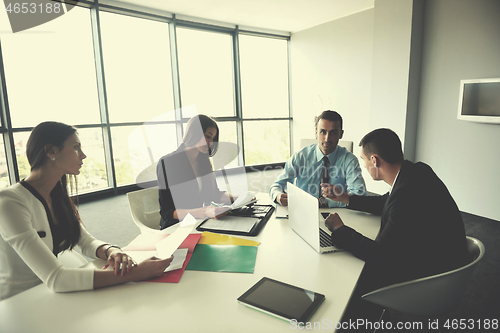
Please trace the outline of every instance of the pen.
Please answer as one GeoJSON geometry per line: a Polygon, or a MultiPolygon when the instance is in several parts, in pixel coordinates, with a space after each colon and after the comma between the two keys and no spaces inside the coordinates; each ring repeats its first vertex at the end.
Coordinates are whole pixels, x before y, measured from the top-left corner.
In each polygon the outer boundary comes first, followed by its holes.
{"type": "Polygon", "coordinates": [[[108,268],[109,266],[109,264],[105,265],[102,269],[104,270],[108,268]]]}

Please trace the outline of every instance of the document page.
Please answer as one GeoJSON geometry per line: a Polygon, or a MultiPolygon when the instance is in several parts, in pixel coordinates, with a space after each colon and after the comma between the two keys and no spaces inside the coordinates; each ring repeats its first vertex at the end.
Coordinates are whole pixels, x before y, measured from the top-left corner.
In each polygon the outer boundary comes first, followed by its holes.
{"type": "Polygon", "coordinates": [[[287,219],[288,217],[288,207],[284,207],[278,204],[276,204],[276,218],[280,218],[287,219]]]}
{"type": "MultiPolygon", "coordinates": [[[[174,258],[170,265],[165,269],[165,272],[176,270],[182,268],[188,253],[188,249],[177,249],[173,254],[174,258]]],[[[125,252],[137,262],[135,263],[141,263],[141,262],[154,256],[159,258],[158,251],[127,251],[125,252]]]]}
{"type": "Polygon", "coordinates": [[[202,226],[207,229],[219,230],[232,231],[245,232],[249,232],[259,220],[258,218],[254,218],[231,216],[226,215],[222,219],[216,220],[218,219],[210,219],[206,221],[202,226]]]}
{"type": "Polygon", "coordinates": [[[158,256],[163,259],[168,258],[174,253],[186,238],[192,231],[196,223],[196,219],[190,214],[187,214],[185,218],[180,223],[178,228],[171,234],[163,240],[155,244],[155,246],[158,252],[158,256]]]}
{"type": "Polygon", "coordinates": [[[253,202],[256,202],[255,195],[255,193],[251,192],[249,192],[244,195],[240,195],[236,200],[231,206],[231,209],[236,209],[246,205],[253,202]]]}

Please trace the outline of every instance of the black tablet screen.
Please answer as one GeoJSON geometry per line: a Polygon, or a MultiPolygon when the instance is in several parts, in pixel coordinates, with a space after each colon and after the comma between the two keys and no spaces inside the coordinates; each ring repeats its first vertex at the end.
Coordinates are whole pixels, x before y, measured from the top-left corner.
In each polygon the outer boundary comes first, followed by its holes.
{"type": "Polygon", "coordinates": [[[293,319],[300,321],[305,321],[314,311],[324,298],[324,295],[300,288],[267,278],[264,278],[237,300],[241,301],[286,318],[293,319]]]}

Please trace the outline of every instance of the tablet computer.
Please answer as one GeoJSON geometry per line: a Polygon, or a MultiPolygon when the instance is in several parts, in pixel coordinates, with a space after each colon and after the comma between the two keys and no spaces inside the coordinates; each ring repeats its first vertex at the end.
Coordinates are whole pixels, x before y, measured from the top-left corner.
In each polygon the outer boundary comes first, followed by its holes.
{"type": "Polygon", "coordinates": [[[298,322],[306,322],[316,310],[326,297],[322,294],[318,293],[275,280],[264,277],[246,292],[237,299],[239,303],[287,321],[294,319],[298,322]]]}

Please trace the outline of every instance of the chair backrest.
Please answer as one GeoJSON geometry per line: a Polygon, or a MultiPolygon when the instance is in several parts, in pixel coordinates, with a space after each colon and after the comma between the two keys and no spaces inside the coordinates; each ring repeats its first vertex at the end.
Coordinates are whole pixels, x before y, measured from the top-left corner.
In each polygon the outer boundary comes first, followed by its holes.
{"type": "MultiPolygon", "coordinates": [[[[353,141],[339,140],[338,145],[343,147],[347,149],[348,151],[352,153],[353,151],[353,141]]],[[[319,140],[315,139],[301,139],[300,142],[300,149],[301,149],[312,144],[317,144],[319,140]]]]}
{"type": "Polygon", "coordinates": [[[63,265],[64,266],[68,268],[78,268],[83,266],[87,264],[88,262],[83,255],[73,250],[66,250],[58,255],[58,259],[63,265]]]}
{"type": "Polygon", "coordinates": [[[132,192],[128,192],[127,195],[132,216],[133,219],[137,226],[141,229],[141,233],[153,233],[160,229],[160,222],[161,218],[159,213],[160,209],[159,204],[158,187],[153,187],[132,192]]]}
{"type": "Polygon", "coordinates": [[[457,305],[463,294],[476,265],[484,255],[485,249],[481,241],[469,236],[467,238],[467,246],[470,254],[474,258],[472,262],[464,266],[454,270],[436,275],[396,284],[392,285],[373,291],[362,296],[363,299],[390,309],[410,315],[432,317],[444,314],[450,311],[457,305]]]}
{"type": "Polygon", "coordinates": [[[338,145],[343,147],[347,149],[348,151],[352,153],[353,151],[353,141],[339,140],[338,145]]]}

